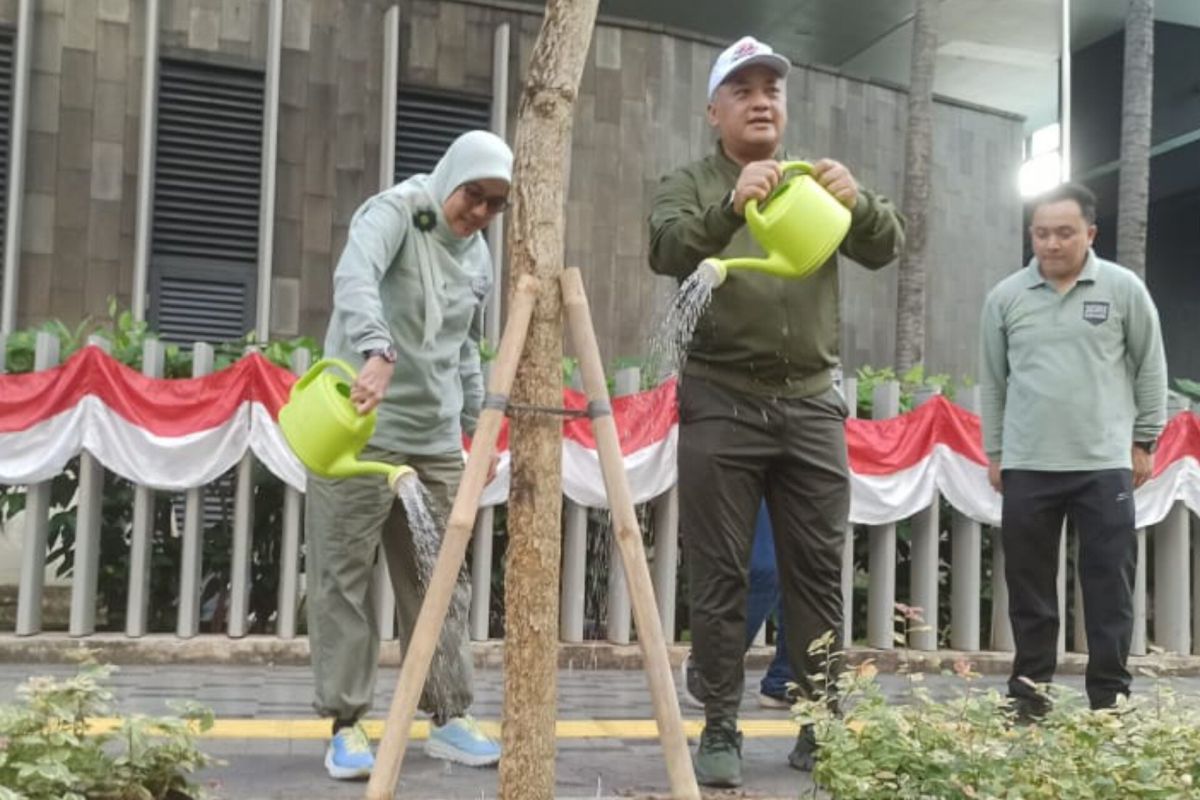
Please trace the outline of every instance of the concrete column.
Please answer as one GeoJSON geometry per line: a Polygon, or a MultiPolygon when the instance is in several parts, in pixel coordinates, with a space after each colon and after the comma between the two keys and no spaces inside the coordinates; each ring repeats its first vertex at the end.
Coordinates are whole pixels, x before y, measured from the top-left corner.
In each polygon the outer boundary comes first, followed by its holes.
{"type": "MultiPolygon", "coordinates": [[[[104,476],[103,467],[93,455],[85,450],[80,455],[73,572],[69,625],[69,634],[76,637],[89,635],[95,632],[95,622],[101,538],[101,524],[104,476]]],[[[87,344],[109,351],[109,341],[99,336],[90,336],[87,344]]]]}
{"type": "Polygon", "coordinates": [[[672,644],[675,640],[675,628],[679,530],[678,487],[673,485],[667,492],[655,499],[653,507],[655,539],[653,558],[653,582],[665,643],[672,644]]]}
{"type": "Polygon", "coordinates": [[[1154,640],[1156,645],[1171,653],[1187,654],[1191,652],[1190,551],[1189,512],[1182,502],[1176,502],[1165,519],[1154,527],[1155,545],[1155,576],[1154,603],[1155,619],[1154,640]]]}
{"type": "MultiPolygon", "coordinates": [[[[181,549],[181,563],[180,592],[177,623],[177,635],[182,638],[190,638],[198,633],[199,625],[203,546],[204,501],[204,487],[193,487],[185,492],[184,526],[181,549]]],[[[193,350],[193,378],[212,373],[214,354],[213,348],[208,343],[195,343],[193,350]]]]}
{"type": "MultiPolygon", "coordinates": [[[[852,640],[854,606],[853,602],[855,570],[854,559],[854,525],[847,522],[842,555],[841,587],[843,606],[843,622],[842,641],[844,646],[848,646],[852,640]]],[[[857,378],[847,377],[842,380],[842,392],[851,418],[857,418],[857,378]]]]}
{"type": "MultiPolygon", "coordinates": [[[[153,488],[135,485],[131,537],[129,579],[126,620],[126,636],[139,637],[145,635],[148,626],[155,498],[153,488]]],[[[143,341],[142,373],[148,377],[161,378],[164,370],[165,348],[158,339],[149,338],[143,341]]]]}
{"type": "MultiPolygon", "coordinates": [[[[894,622],[896,559],[896,524],[870,527],[867,641],[869,646],[879,649],[889,650],[894,648],[895,626],[894,622]]],[[[891,381],[875,386],[873,398],[873,419],[883,419],[895,416],[899,413],[900,386],[898,382],[891,381]]]]}
{"type": "MultiPolygon", "coordinates": [[[[42,622],[42,610],[51,489],[51,480],[28,486],[26,493],[25,518],[25,534],[21,557],[21,567],[18,591],[17,618],[15,631],[20,637],[40,633],[42,622]]],[[[36,336],[34,369],[38,371],[49,369],[58,364],[60,343],[58,339],[50,334],[42,332],[36,336]]]]}
{"type": "MultiPolygon", "coordinates": [[[[955,650],[976,651],[980,649],[981,623],[980,612],[982,551],[982,529],[980,524],[956,510],[953,515],[951,537],[951,645],[955,650]]],[[[979,413],[979,386],[959,388],[957,400],[962,407],[975,414],[979,413]]]]}
{"type": "MultiPolygon", "coordinates": [[[[277,622],[275,635],[283,640],[295,638],[297,625],[297,610],[299,599],[299,558],[302,539],[303,495],[291,486],[285,486],[284,499],[277,622]]],[[[291,367],[294,374],[303,375],[310,365],[312,353],[306,348],[297,348],[291,355],[291,367]]]]}
{"type": "MultiPolygon", "coordinates": [[[[910,586],[910,605],[921,608],[924,623],[916,627],[927,629],[912,631],[909,635],[908,645],[914,649],[926,651],[937,650],[939,621],[938,598],[940,520],[940,492],[934,491],[929,505],[911,518],[911,533],[912,555],[910,586]]],[[[941,393],[939,388],[929,387],[918,391],[915,400],[918,407],[941,393]]]]}
{"type": "MultiPolygon", "coordinates": [[[[615,536],[610,536],[607,612],[607,632],[609,641],[616,644],[626,644],[630,643],[631,627],[631,614],[630,599],[627,580],[615,536]]],[[[614,396],[621,396],[636,393],[640,387],[640,370],[634,366],[616,371],[614,396]]]]}
{"type": "Polygon", "coordinates": [[[494,507],[480,507],[477,512],[474,529],[471,561],[472,593],[469,617],[470,636],[473,641],[487,641],[489,637],[491,574],[493,562],[493,549],[494,507]]]}

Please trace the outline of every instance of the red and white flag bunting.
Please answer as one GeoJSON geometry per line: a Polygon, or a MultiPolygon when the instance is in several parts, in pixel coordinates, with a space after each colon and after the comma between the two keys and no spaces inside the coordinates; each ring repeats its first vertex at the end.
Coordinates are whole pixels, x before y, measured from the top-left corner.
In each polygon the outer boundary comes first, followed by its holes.
{"type": "MultiPolygon", "coordinates": [[[[70,459],[85,449],[108,469],[133,482],[172,491],[203,485],[235,466],[249,448],[270,471],[290,485],[303,491],[306,473],[290,451],[275,420],[296,377],[255,354],[206,377],[169,380],[148,378],[121,364],[96,347],[86,347],[55,369],[16,375],[0,375],[0,484],[18,485],[45,481],[59,473],[70,459]]],[[[848,420],[846,424],[851,480],[851,522],[882,525],[906,518],[928,506],[937,491],[966,516],[987,524],[998,524],[1001,498],[988,485],[978,417],[940,397],[905,415],[885,420],[848,420]]],[[[675,483],[678,422],[673,381],[652,390],[613,399],[613,409],[634,501],[643,502],[662,494],[675,483]]],[[[1135,494],[1139,527],[1160,522],[1177,500],[1200,514],[1200,416],[1186,411],[1171,420],[1161,439],[1153,478],[1135,494]]],[[[607,506],[602,475],[589,420],[574,417],[564,424],[563,491],[574,502],[591,507],[607,506]]],[[[496,479],[484,491],[482,506],[506,501],[510,476],[507,422],[499,438],[500,464],[496,479]]],[[[563,402],[567,408],[586,409],[586,396],[566,389],[563,402]]]]}

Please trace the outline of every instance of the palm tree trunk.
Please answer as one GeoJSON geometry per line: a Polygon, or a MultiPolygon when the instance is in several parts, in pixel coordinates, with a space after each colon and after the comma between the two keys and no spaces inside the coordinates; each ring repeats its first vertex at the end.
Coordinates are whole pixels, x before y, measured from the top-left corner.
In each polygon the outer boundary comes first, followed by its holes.
{"type": "MultiPolygon", "coordinates": [[[[550,800],[554,794],[558,606],[561,530],[561,419],[541,414],[515,414],[511,426],[513,468],[508,508],[508,544],[505,583],[506,623],[505,627],[503,756],[499,769],[499,796],[505,800],[550,800]]],[[[548,407],[562,405],[562,306],[559,278],[563,268],[565,167],[570,145],[574,106],[594,25],[599,0],[548,0],[542,27],[535,45],[518,108],[512,211],[507,245],[512,282],[529,273],[540,281],[539,293],[512,396],[516,403],[548,407]]]]}
{"type": "Polygon", "coordinates": [[[1149,192],[1153,75],[1154,0],[1129,0],[1126,18],[1117,232],[1117,261],[1144,277],[1145,269],[1149,192]]]}
{"type": "Polygon", "coordinates": [[[937,43],[936,25],[938,0],[918,0],[915,13],[909,90],[903,211],[907,219],[906,246],[900,261],[898,282],[895,365],[900,374],[923,362],[925,345],[926,269],[928,250],[928,225],[931,197],[931,180],[933,145],[933,89],[937,43]]]}

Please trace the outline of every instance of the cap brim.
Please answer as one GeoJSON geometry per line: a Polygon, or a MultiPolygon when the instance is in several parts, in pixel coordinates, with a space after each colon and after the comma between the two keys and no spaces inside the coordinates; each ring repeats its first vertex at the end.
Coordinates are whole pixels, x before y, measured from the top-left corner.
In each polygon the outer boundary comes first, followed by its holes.
{"type": "Polygon", "coordinates": [[[791,67],[790,61],[783,56],[776,53],[764,53],[752,56],[738,63],[734,68],[729,71],[721,82],[723,84],[735,75],[750,66],[759,65],[765,66],[771,69],[780,77],[786,77],[791,67]]]}

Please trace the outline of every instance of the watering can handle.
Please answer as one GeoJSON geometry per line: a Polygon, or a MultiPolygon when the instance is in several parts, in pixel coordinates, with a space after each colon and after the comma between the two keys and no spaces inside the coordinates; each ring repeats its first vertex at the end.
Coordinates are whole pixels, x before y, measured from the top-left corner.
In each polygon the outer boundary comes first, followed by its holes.
{"type": "Polygon", "coordinates": [[[311,367],[299,380],[295,386],[296,389],[303,390],[313,380],[327,369],[333,367],[342,371],[352,382],[358,377],[356,372],[347,362],[334,358],[323,358],[311,367]]]}
{"type": "MultiPolygon", "coordinates": [[[[785,176],[788,172],[797,171],[811,175],[813,171],[813,165],[807,161],[799,160],[779,162],[781,174],[785,176]]],[[[745,208],[745,214],[747,218],[754,216],[758,216],[758,200],[751,199],[747,201],[745,208]]]]}

